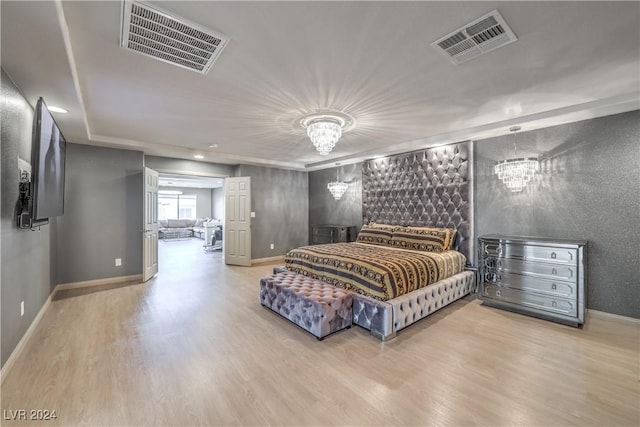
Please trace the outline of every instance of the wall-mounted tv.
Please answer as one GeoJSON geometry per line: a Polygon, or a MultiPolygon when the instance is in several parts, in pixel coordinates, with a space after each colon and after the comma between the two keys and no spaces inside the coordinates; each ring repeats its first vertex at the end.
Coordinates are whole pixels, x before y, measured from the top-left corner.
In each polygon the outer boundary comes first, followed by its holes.
{"type": "Polygon", "coordinates": [[[66,141],[42,98],[39,98],[35,111],[32,153],[31,207],[31,220],[36,221],[45,220],[49,218],[63,215],[64,209],[66,141]]]}

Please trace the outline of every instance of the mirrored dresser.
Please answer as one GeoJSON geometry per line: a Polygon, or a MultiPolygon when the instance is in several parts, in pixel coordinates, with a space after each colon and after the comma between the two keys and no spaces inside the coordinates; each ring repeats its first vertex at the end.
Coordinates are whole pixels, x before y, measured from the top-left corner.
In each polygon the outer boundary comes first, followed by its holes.
{"type": "Polygon", "coordinates": [[[587,242],[570,240],[498,235],[487,235],[479,238],[478,252],[479,268],[479,297],[485,305],[509,310],[574,326],[583,325],[586,301],[586,283],[587,271],[586,254],[587,242]]]}

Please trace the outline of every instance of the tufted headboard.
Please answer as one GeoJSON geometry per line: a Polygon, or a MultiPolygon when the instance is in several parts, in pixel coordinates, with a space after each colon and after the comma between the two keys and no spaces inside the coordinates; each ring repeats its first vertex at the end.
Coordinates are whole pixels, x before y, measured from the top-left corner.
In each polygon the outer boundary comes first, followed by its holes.
{"type": "Polygon", "coordinates": [[[373,222],[395,225],[428,226],[454,228],[458,230],[455,248],[466,256],[468,265],[473,265],[475,258],[473,206],[473,159],[472,140],[448,145],[366,161],[363,165],[362,189],[363,209],[363,224],[373,222]]]}

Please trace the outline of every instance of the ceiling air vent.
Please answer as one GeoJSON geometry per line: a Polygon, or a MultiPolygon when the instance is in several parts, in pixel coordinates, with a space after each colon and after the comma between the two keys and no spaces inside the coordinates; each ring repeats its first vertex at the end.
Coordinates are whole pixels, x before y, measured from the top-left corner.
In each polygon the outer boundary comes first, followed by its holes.
{"type": "Polygon", "coordinates": [[[511,43],[518,39],[513,32],[508,26],[498,11],[494,10],[432,43],[432,46],[451,60],[455,64],[460,64],[488,52],[511,43]]]}
{"type": "Polygon", "coordinates": [[[228,37],[178,17],[172,16],[156,7],[137,1],[124,1],[121,41],[121,46],[145,55],[185,68],[204,74],[208,72],[211,66],[221,53],[228,41],[228,37]]]}

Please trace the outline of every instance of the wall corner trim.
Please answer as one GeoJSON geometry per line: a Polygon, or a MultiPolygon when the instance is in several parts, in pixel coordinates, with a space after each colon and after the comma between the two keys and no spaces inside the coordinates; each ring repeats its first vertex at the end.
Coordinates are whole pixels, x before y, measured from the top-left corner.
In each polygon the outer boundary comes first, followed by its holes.
{"type": "Polygon", "coordinates": [[[15,362],[19,357],[42,319],[52,300],[52,298],[56,291],[54,288],[54,291],[50,293],[47,299],[30,325],[12,352],[2,368],[0,370],[0,385],[2,384],[9,373],[15,362]]]}
{"type": "Polygon", "coordinates": [[[53,294],[54,293],[59,290],[63,290],[76,288],[96,286],[119,283],[138,280],[142,282],[142,274],[137,274],[133,275],[123,276],[109,278],[99,279],[84,281],[74,282],[62,284],[58,284],[54,290],[53,294]]]}

